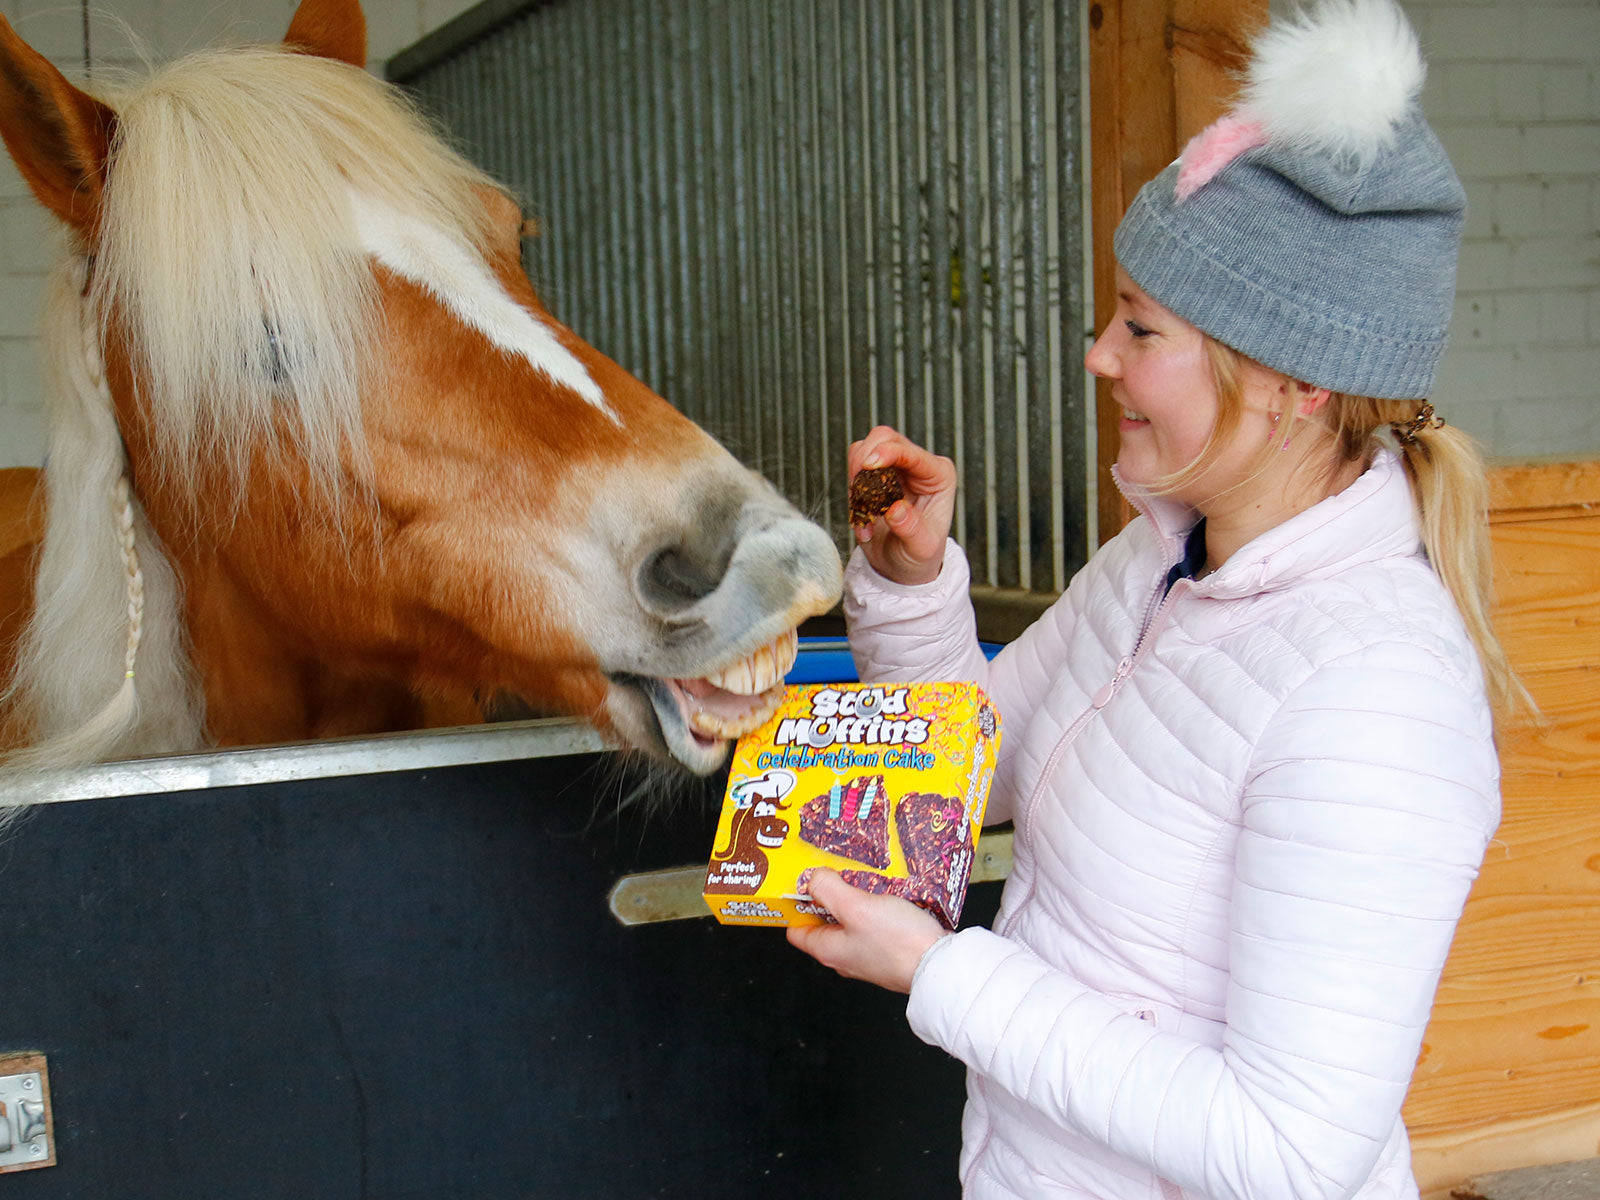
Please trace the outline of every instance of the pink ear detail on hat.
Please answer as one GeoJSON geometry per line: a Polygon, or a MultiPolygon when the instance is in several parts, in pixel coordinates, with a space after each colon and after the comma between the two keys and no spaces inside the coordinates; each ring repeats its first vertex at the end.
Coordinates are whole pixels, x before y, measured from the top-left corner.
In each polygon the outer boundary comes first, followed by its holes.
{"type": "Polygon", "coordinates": [[[1267,144],[1267,131],[1261,123],[1248,117],[1234,114],[1222,118],[1191,139],[1180,156],[1180,167],[1175,189],[1176,200],[1182,202],[1212,179],[1226,166],[1246,151],[1267,144]]]}

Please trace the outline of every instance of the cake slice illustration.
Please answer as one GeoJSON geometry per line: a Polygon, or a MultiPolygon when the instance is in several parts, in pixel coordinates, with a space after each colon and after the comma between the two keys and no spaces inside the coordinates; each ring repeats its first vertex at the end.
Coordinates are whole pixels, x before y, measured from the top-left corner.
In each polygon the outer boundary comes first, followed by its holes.
{"type": "MultiPolygon", "coordinates": [[[[959,918],[974,855],[972,830],[959,800],[941,795],[910,793],[896,805],[896,830],[908,876],[890,876],[868,871],[847,869],[839,873],[846,883],[871,893],[892,895],[907,899],[932,912],[946,926],[953,929],[959,918]]],[[[798,879],[798,890],[807,894],[809,869],[798,879]]]]}
{"type": "Polygon", "coordinates": [[[822,850],[882,869],[889,865],[888,805],[882,775],[852,777],[848,782],[836,780],[827,793],[805,803],[800,810],[800,836],[802,840],[822,850]]]}
{"type": "Polygon", "coordinates": [[[959,867],[963,854],[969,864],[975,842],[960,799],[930,793],[907,795],[896,810],[896,827],[902,853],[912,874],[943,873],[953,867],[959,867]]]}

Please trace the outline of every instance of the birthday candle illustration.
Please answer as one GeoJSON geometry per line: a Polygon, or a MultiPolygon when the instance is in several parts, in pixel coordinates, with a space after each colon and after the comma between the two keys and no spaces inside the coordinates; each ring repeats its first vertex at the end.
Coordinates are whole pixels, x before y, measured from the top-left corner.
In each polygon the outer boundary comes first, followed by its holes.
{"type": "Polygon", "coordinates": [[[843,788],[837,778],[830,789],[828,812],[829,819],[838,819],[841,813],[842,797],[843,788]]]}
{"type": "Polygon", "coordinates": [[[848,821],[856,819],[862,784],[861,779],[857,778],[851,781],[844,794],[842,809],[842,815],[844,820],[848,821]]]}
{"type": "Polygon", "coordinates": [[[878,785],[878,776],[868,778],[860,800],[859,816],[861,820],[868,820],[878,785]]]}

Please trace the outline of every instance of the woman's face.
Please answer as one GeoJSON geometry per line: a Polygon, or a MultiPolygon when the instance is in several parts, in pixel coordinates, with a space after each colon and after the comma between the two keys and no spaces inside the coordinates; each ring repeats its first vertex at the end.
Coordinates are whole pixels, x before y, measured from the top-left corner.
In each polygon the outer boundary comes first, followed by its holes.
{"type": "MultiPolygon", "coordinates": [[[[1086,355],[1086,365],[1093,374],[1111,381],[1112,398],[1122,411],[1117,463],[1123,479],[1143,486],[1181,470],[1200,457],[1218,413],[1218,399],[1205,339],[1199,330],[1152,299],[1119,267],[1116,271],[1118,302],[1113,318],[1086,355]]],[[[1171,495],[1204,511],[1205,501],[1250,477],[1271,427],[1271,416],[1259,391],[1260,381],[1246,379],[1244,413],[1212,467],[1171,495]]]]}

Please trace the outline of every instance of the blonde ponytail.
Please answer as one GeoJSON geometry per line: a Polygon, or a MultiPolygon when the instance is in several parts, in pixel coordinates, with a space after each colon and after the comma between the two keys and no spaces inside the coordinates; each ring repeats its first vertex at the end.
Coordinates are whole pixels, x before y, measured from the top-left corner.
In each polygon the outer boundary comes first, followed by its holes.
{"type": "Polygon", "coordinates": [[[1488,486],[1482,458],[1472,437],[1434,417],[1431,406],[1414,400],[1391,400],[1333,394],[1326,409],[1343,461],[1356,461],[1369,456],[1387,426],[1400,453],[1417,505],[1426,555],[1457,606],[1481,663],[1497,726],[1538,713],[1535,703],[1516,675],[1494,631],[1492,617],[1493,591],[1492,554],[1488,522],[1488,486]]]}
{"type": "MultiPolygon", "coordinates": [[[[1459,610],[1484,670],[1486,689],[1498,727],[1537,715],[1538,708],[1510,665],[1492,625],[1493,581],[1488,519],[1488,486],[1482,458],[1472,438],[1434,416],[1431,404],[1413,399],[1382,399],[1334,393],[1315,417],[1301,417],[1293,405],[1285,411],[1283,428],[1274,432],[1285,439],[1295,435],[1298,425],[1314,423],[1330,431],[1337,445],[1337,459],[1329,464],[1330,474],[1342,463],[1367,462],[1388,434],[1400,451],[1418,510],[1425,553],[1459,610]]],[[[1154,491],[1171,490],[1200,476],[1211,466],[1242,415],[1244,366],[1255,361],[1208,335],[1204,335],[1219,407],[1210,439],[1194,463],[1155,483],[1154,491]]],[[[1276,437],[1263,446],[1255,470],[1264,471],[1279,446],[1276,437]]]]}

